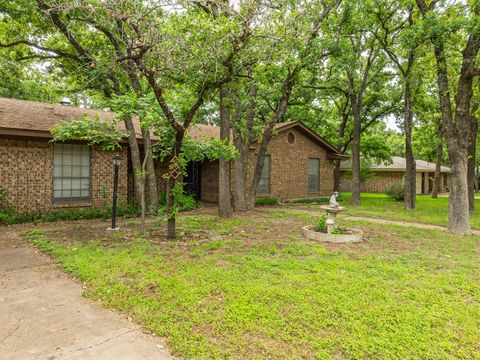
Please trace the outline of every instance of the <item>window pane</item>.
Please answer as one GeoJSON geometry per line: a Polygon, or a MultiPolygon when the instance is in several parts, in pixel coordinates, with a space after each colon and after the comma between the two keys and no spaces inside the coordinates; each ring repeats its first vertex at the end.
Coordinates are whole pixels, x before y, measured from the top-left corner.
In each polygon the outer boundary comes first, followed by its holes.
{"type": "Polygon", "coordinates": [[[81,177],[81,172],[82,168],[79,166],[74,166],[72,169],[72,177],[81,177]]]}
{"type": "Polygon", "coordinates": [[[54,177],[61,177],[62,175],[62,166],[59,165],[55,165],[54,168],[54,177]]]}
{"type": "Polygon", "coordinates": [[[54,190],[61,190],[62,188],[62,180],[60,179],[54,179],[54,190]]]}
{"type": "Polygon", "coordinates": [[[79,190],[72,190],[72,197],[80,197],[81,191],[79,190]]]}
{"type": "Polygon", "coordinates": [[[63,190],[62,193],[62,197],[65,198],[71,198],[71,190],[63,190]]]}
{"type": "Polygon", "coordinates": [[[89,190],[89,179],[81,179],[81,187],[79,187],[83,190],[89,190]]]}
{"type": "Polygon", "coordinates": [[[62,153],[60,152],[54,152],[54,165],[61,165],[62,163],[62,153]]]}
{"type": "Polygon", "coordinates": [[[308,191],[311,192],[318,192],[319,190],[319,159],[309,159],[308,166],[308,191]]]}
{"type": "Polygon", "coordinates": [[[265,160],[264,165],[262,169],[261,180],[260,178],[259,185],[257,190],[257,194],[261,195],[270,193],[270,169],[271,157],[269,156],[265,156],[265,160]]]}
{"type": "Polygon", "coordinates": [[[63,171],[62,176],[65,177],[71,177],[72,175],[72,166],[70,165],[64,165],[63,167],[63,171]]]}
{"type": "Polygon", "coordinates": [[[54,193],[54,198],[61,198],[62,196],[62,191],[60,190],[55,190],[54,193]]]}
{"type": "Polygon", "coordinates": [[[79,155],[75,155],[75,153],[72,157],[72,164],[75,166],[80,166],[81,164],[81,156],[79,155]]]}
{"type": "Polygon", "coordinates": [[[72,145],[72,154],[76,154],[80,155],[82,152],[82,145],[72,145]]]}
{"type": "Polygon", "coordinates": [[[90,170],[89,166],[82,166],[81,171],[81,177],[89,177],[90,170]]]}
{"type": "Polygon", "coordinates": [[[74,189],[78,189],[82,188],[79,186],[81,185],[80,183],[80,179],[74,179],[76,178],[72,179],[72,187],[70,188],[74,189]]]}

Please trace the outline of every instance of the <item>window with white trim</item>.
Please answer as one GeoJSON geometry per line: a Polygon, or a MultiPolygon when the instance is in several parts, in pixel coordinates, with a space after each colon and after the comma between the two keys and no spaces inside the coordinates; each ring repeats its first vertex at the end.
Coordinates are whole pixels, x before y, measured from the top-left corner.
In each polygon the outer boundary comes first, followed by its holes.
{"type": "Polygon", "coordinates": [[[262,169],[261,177],[258,186],[257,191],[257,195],[266,195],[270,193],[270,182],[271,156],[269,155],[265,155],[263,168],[262,169]]]}
{"type": "Polygon", "coordinates": [[[319,166],[320,160],[317,158],[310,158],[308,162],[308,192],[312,192],[311,193],[320,191],[319,190],[319,166]]]}
{"type": "Polygon", "coordinates": [[[54,145],[53,201],[57,203],[80,202],[85,202],[90,200],[90,150],[87,145],[73,144],[65,144],[59,143],[54,145]]]}

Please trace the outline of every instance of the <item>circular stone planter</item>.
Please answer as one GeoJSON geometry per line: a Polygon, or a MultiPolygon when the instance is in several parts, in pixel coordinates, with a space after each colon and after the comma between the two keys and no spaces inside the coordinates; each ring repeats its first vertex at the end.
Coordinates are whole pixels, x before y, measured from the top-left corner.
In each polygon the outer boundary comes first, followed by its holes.
{"type": "Polygon", "coordinates": [[[359,242],[363,240],[363,231],[359,229],[351,228],[344,228],[350,233],[346,234],[330,234],[319,232],[315,230],[315,225],[311,225],[303,227],[304,234],[307,239],[322,242],[342,243],[359,242]]]}

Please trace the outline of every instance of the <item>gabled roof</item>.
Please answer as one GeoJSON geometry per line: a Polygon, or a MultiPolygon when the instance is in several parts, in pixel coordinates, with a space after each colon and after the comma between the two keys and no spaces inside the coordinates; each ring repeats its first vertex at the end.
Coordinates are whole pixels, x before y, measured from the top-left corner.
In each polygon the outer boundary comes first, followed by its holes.
{"type": "MultiPolygon", "coordinates": [[[[380,171],[404,172],[406,169],[406,159],[402,157],[393,156],[391,165],[388,163],[374,164],[370,166],[370,170],[382,172],[380,171]]],[[[431,163],[426,161],[415,159],[416,165],[416,172],[435,172],[435,163],[431,163]]],[[[352,166],[350,161],[342,161],[340,166],[342,170],[350,170],[352,166]]],[[[451,169],[446,166],[441,166],[441,172],[446,173],[450,173],[451,169]]]]}
{"type": "Polygon", "coordinates": [[[302,133],[327,151],[328,158],[333,159],[338,159],[340,160],[349,158],[349,156],[342,153],[335,147],[323,138],[321,137],[314,131],[304,124],[298,121],[291,121],[289,122],[279,123],[275,125],[274,130],[278,132],[282,132],[294,128],[302,133]]]}

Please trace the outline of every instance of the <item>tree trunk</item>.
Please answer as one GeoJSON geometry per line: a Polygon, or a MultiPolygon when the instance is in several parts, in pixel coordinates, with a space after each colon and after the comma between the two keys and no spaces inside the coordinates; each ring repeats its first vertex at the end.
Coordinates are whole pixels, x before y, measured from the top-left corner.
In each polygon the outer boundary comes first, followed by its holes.
{"type": "MultiPolygon", "coordinates": [[[[231,185],[231,162],[220,157],[219,162],[219,216],[223,218],[228,218],[232,216],[231,185]]],[[[228,143],[230,140],[230,112],[226,102],[228,95],[228,90],[222,85],[219,92],[220,104],[220,139],[223,141],[228,143]]]]}
{"type": "Polygon", "coordinates": [[[166,200],[167,223],[167,238],[170,239],[175,239],[176,235],[176,218],[173,213],[172,215],[170,212],[174,205],[174,198],[172,189],[173,189],[174,184],[174,180],[170,176],[167,181],[166,200]]]}
{"type": "Polygon", "coordinates": [[[334,172],[333,170],[334,182],[334,191],[340,191],[340,160],[336,160],[335,163],[334,172]]]}
{"type": "Polygon", "coordinates": [[[360,154],[360,147],[361,125],[361,118],[359,109],[354,109],[353,112],[354,127],[353,131],[352,152],[352,206],[359,206],[360,204],[361,183],[360,154]]]}
{"type": "Polygon", "coordinates": [[[436,163],[435,168],[434,185],[432,191],[432,198],[437,198],[438,193],[441,187],[441,169],[443,154],[443,137],[441,123],[438,124],[437,139],[437,146],[436,163]]]}
{"type": "Polygon", "coordinates": [[[136,137],[135,129],[131,118],[125,118],[124,121],[125,127],[129,133],[128,138],[130,149],[130,154],[131,158],[134,177],[135,199],[135,204],[140,207],[142,205],[140,204],[142,193],[142,184],[137,177],[138,173],[141,172],[141,164],[140,153],[138,143],[136,137]]]}
{"type": "Polygon", "coordinates": [[[142,134],[144,142],[144,146],[145,156],[147,157],[146,168],[146,177],[148,206],[147,209],[150,214],[155,214],[158,209],[158,193],[157,186],[155,169],[152,150],[151,140],[149,131],[142,128],[142,134]]]}
{"type": "Polygon", "coordinates": [[[232,194],[233,206],[235,211],[248,211],[246,195],[247,193],[246,182],[247,184],[247,176],[249,144],[244,141],[240,133],[235,131],[234,136],[234,144],[236,148],[239,152],[239,157],[233,161],[234,185],[232,190],[232,194]]]}
{"type": "Polygon", "coordinates": [[[145,179],[143,178],[144,179],[139,179],[139,183],[141,183],[140,205],[141,211],[141,233],[145,232],[146,212],[145,190],[145,179]]]}
{"type": "Polygon", "coordinates": [[[448,231],[457,234],[470,234],[469,216],[467,172],[468,164],[467,154],[460,149],[458,150],[450,150],[451,174],[451,179],[448,216],[448,231]]]}
{"type": "Polygon", "coordinates": [[[478,127],[478,122],[476,116],[471,116],[470,125],[470,130],[468,148],[468,167],[467,171],[468,187],[469,209],[470,214],[474,213],[475,207],[475,174],[476,152],[476,147],[478,127]]]}
{"type": "Polygon", "coordinates": [[[405,80],[404,107],[404,120],[405,142],[406,168],[405,177],[405,183],[404,206],[406,210],[413,210],[416,206],[416,166],[411,143],[411,134],[413,118],[413,113],[411,103],[411,89],[410,78],[408,75],[405,80]]]}

